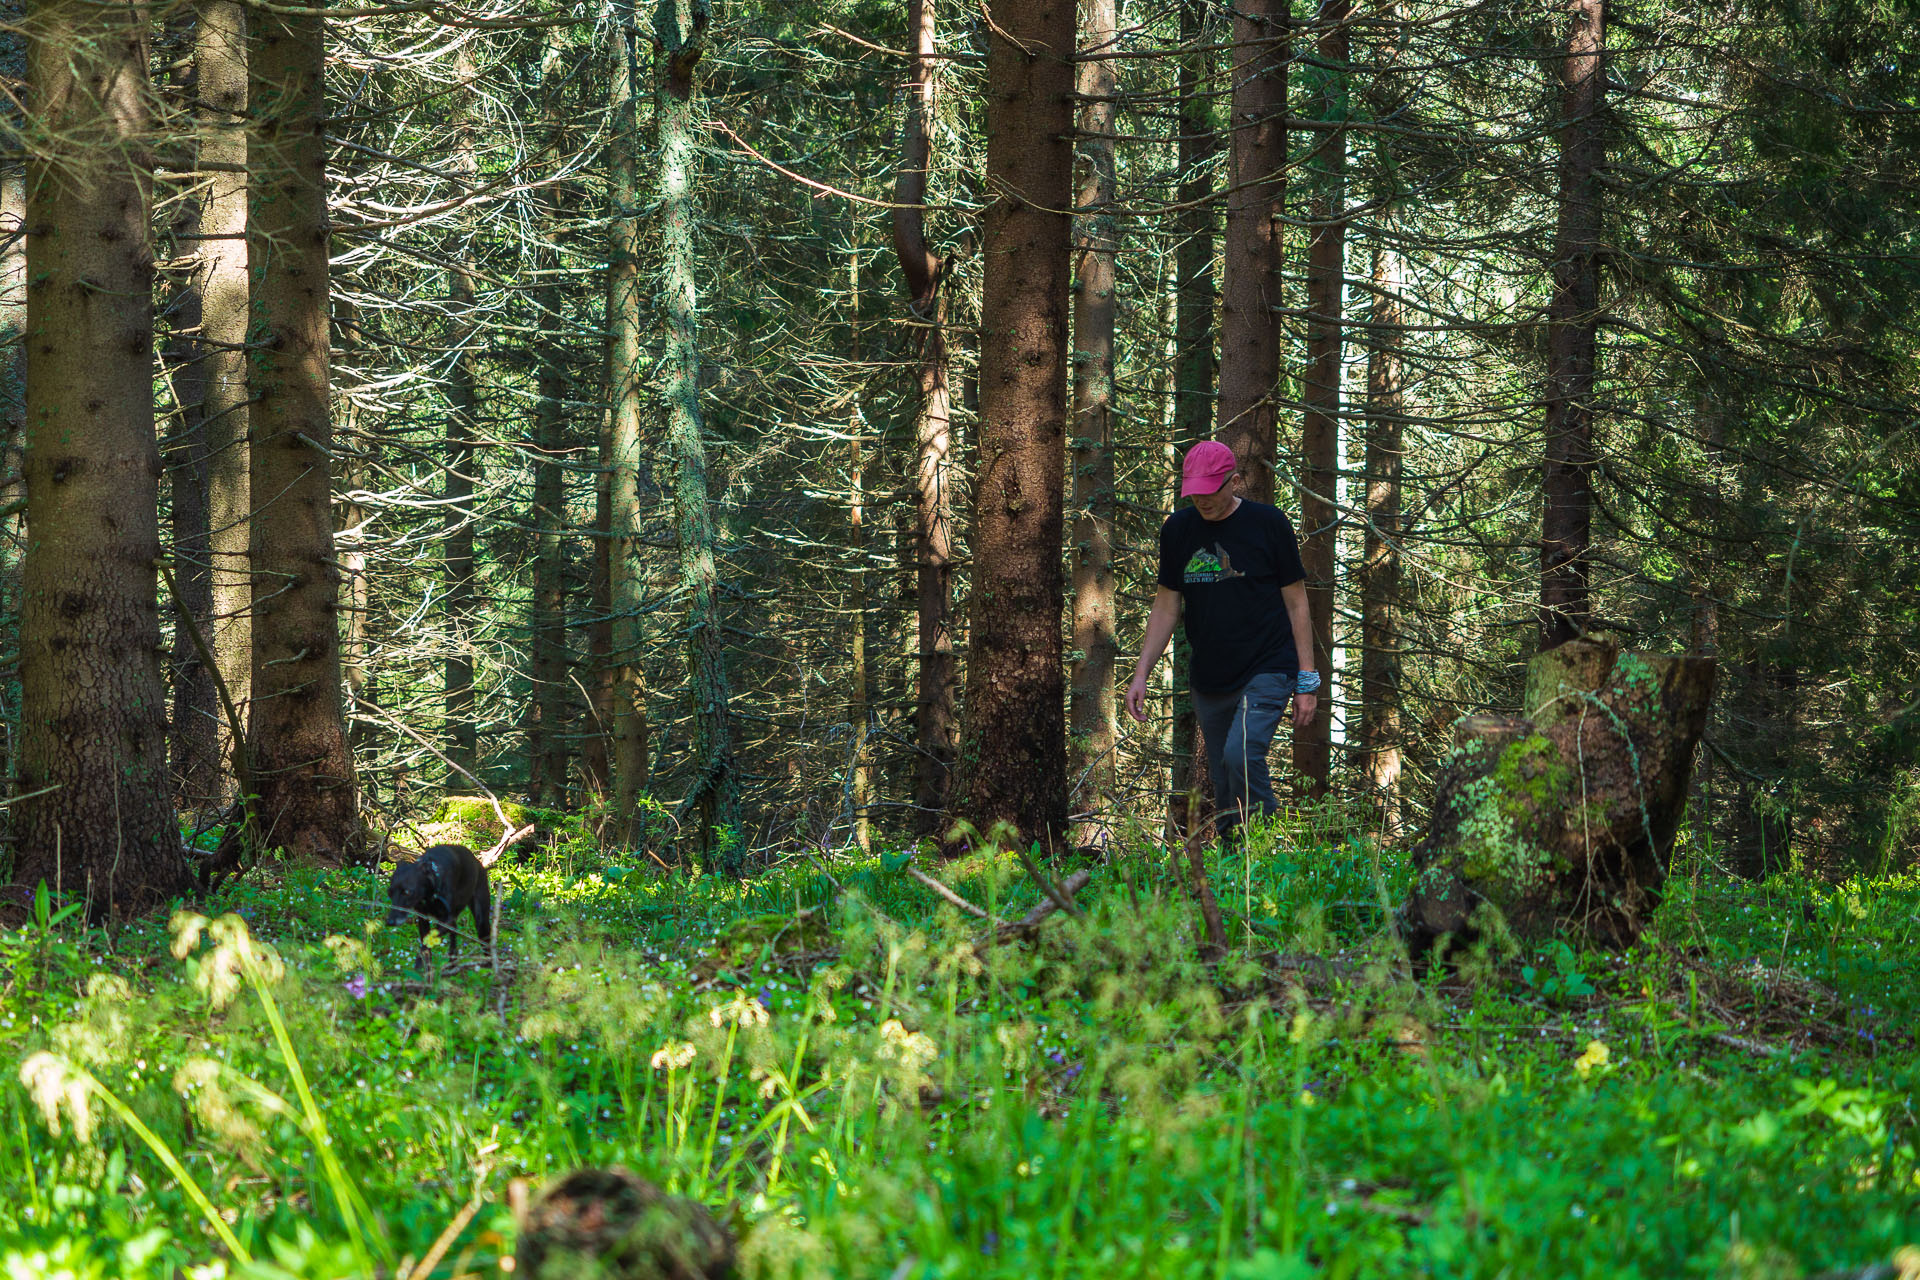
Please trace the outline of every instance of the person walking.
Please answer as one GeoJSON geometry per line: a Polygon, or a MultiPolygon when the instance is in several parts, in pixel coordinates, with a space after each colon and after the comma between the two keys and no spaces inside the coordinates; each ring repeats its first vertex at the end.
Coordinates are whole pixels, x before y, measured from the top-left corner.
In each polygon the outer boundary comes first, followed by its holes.
{"type": "Polygon", "coordinates": [[[1184,458],[1180,496],[1193,498],[1192,506],[1169,515],[1159,534],[1158,584],[1140,656],[1125,697],[1130,717],[1144,724],[1148,673],[1158,662],[1183,616],[1190,650],[1190,685],[1216,799],[1216,831],[1225,840],[1254,808],[1269,816],[1278,809],[1266,756],[1290,701],[1297,729],[1313,723],[1320,679],[1314,667],[1309,607],[1297,537],[1288,516],[1274,506],[1238,496],[1240,470],[1229,446],[1208,440],[1192,446],[1184,458]]]}

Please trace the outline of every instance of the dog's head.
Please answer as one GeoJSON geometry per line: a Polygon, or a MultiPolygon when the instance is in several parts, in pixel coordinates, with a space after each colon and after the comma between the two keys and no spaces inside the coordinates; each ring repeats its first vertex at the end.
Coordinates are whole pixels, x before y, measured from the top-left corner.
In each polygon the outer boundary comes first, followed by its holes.
{"type": "Polygon", "coordinates": [[[420,914],[427,914],[431,906],[440,896],[440,865],[433,860],[422,858],[415,861],[401,864],[394,870],[389,887],[390,908],[385,922],[388,926],[400,925],[420,914]]]}

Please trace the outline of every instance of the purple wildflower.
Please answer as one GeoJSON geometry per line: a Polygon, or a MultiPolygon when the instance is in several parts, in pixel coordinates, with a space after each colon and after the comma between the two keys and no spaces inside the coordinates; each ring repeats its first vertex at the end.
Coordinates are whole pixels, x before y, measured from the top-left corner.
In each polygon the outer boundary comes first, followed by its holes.
{"type": "Polygon", "coordinates": [[[344,984],[345,989],[354,999],[366,999],[369,988],[367,979],[364,973],[355,973],[344,984]]]}

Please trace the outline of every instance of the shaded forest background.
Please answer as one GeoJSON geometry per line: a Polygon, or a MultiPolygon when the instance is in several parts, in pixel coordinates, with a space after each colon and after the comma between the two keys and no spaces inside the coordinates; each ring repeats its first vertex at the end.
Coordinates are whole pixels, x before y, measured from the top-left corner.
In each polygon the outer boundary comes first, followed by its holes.
{"type": "MultiPolygon", "coordinates": [[[[32,687],[45,640],[33,584],[79,575],[94,552],[36,530],[30,241],[102,202],[53,196],[92,155],[98,183],[125,182],[152,237],[151,415],[162,475],[144,518],[159,523],[167,794],[179,810],[211,810],[240,792],[213,660],[251,733],[255,789],[311,762],[277,749],[247,689],[316,653],[266,620],[263,558],[290,527],[250,462],[288,368],[260,252],[301,171],[287,122],[323,118],[331,360],[318,385],[330,432],[301,476],[331,484],[331,572],[300,580],[335,594],[339,705],[359,809],[297,852],[358,857],[360,841],[475,785],[548,807],[596,809],[612,842],[735,870],[744,856],[944,834],[948,816],[1015,820],[1075,839],[1131,823],[1157,833],[1192,755],[1176,660],[1161,664],[1148,727],[1120,726],[1113,709],[1152,596],[1152,551],[1184,446],[1220,431],[1303,530],[1329,678],[1323,721],[1298,744],[1297,796],[1350,828],[1399,837],[1420,822],[1430,777],[1457,715],[1519,704],[1525,661],[1560,624],[1719,654],[1720,689],[1697,773],[1696,827],[1729,870],[1896,868],[1920,854],[1920,565],[1914,285],[1920,280],[1920,51],[1895,4],[1496,4],[1083,4],[1074,72],[1071,255],[1015,263],[1029,281],[1073,278],[1066,432],[1055,436],[1061,533],[1011,570],[987,475],[1010,446],[994,424],[993,268],[1002,185],[1012,34],[961,3],[668,3],[545,13],[502,4],[256,10],[205,0],[141,9],[40,2],[8,13],[4,439],[0,589],[7,760],[23,795],[52,784],[32,687]],[[1060,658],[1020,688],[1050,702],[1058,765],[979,724],[1013,641],[976,642],[1014,614],[1052,630],[1060,658]],[[1543,508],[1567,425],[1554,412],[1591,415],[1591,454],[1570,457],[1591,498],[1576,607],[1543,610],[1543,508]],[[1262,379],[1235,296],[1235,217],[1272,228],[1276,370],[1262,379]],[[142,78],[110,137],[34,98],[66,62],[81,82],[117,48],[142,78]],[[324,106],[260,95],[262,56],[305,42],[324,58],[324,106]],[[980,791],[998,753],[1054,790],[1065,810],[1003,813],[980,791]],[[1605,33],[1587,110],[1570,110],[1571,32],[1605,33]],[[1553,342],[1587,323],[1593,380],[1570,391],[1553,342]],[[1025,574],[1033,596],[982,598],[984,572],[1025,574]]],[[[12,808],[17,873],[47,863],[55,791],[12,808]]],[[[125,814],[59,812],[71,866],[119,845],[125,814]]],[[[147,359],[69,362],[46,408],[147,359]]],[[[1055,8],[993,5],[1023,23],[1055,8]]]]}

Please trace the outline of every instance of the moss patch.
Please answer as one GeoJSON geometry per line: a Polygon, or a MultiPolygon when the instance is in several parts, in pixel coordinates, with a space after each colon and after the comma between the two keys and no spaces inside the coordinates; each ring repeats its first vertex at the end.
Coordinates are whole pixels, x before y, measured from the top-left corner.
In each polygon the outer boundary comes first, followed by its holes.
{"type": "MultiPolygon", "coordinates": [[[[504,835],[492,803],[485,796],[445,796],[433,817],[424,822],[410,825],[395,831],[393,839],[397,847],[418,852],[431,845],[445,843],[460,844],[479,851],[492,848],[504,835]]],[[[499,806],[516,829],[537,821],[538,815],[529,806],[502,799],[499,806]]]]}
{"type": "Polygon", "coordinates": [[[1454,808],[1458,818],[1456,834],[1462,876],[1486,899],[1505,906],[1535,890],[1553,865],[1553,857],[1525,834],[1526,819],[1517,819],[1496,773],[1473,781],[1461,789],[1454,808]]]}
{"type": "Polygon", "coordinates": [[[1512,743],[1502,750],[1492,772],[1503,811],[1516,822],[1535,821],[1560,805],[1567,799],[1571,772],[1564,763],[1557,745],[1542,733],[1534,732],[1512,743]]]}
{"type": "Polygon", "coordinates": [[[813,910],[803,910],[793,914],[772,913],[735,920],[695,964],[694,973],[700,980],[711,981],[721,973],[741,965],[777,963],[780,959],[815,954],[832,947],[835,939],[823,913],[813,910]]]}

